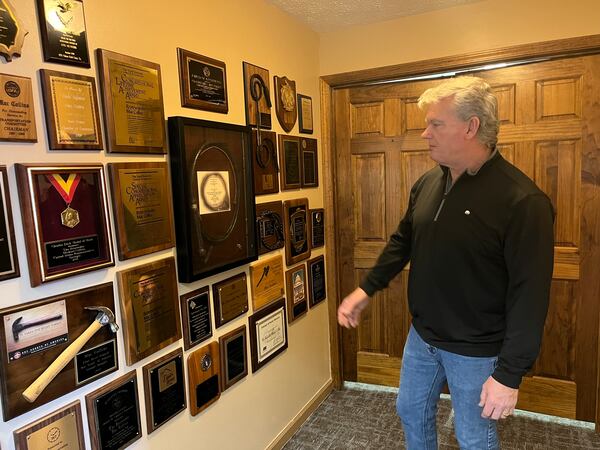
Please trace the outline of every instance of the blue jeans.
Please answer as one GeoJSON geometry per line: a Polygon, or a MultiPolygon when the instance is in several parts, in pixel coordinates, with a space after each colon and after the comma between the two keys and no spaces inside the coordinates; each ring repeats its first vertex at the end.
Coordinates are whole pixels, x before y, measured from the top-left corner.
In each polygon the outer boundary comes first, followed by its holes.
{"type": "Polygon", "coordinates": [[[481,418],[482,407],[478,407],[482,386],[495,369],[498,357],[472,357],[455,354],[436,348],[423,341],[412,325],[405,346],[402,362],[400,385],[397,401],[397,410],[402,422],[408,450],[437,450],[436,414],[439,398],[446,380],[449,387],[454,415],[456,438],[462,450],[495,450],[499,449],[495,420],[481,418]]]}

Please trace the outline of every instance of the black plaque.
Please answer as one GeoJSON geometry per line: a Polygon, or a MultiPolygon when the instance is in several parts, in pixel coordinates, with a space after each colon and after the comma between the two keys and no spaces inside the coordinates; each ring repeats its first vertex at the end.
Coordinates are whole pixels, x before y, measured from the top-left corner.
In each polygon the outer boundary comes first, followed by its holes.
{"type": "Polygon", "coordinates": [[[281,180],[281,190],[298,189],[302,187],[302,166],[300,144],[298,137],[283,135],[279,135],[280,166],[282,171],[281,180]]]}
{"type": "Polygon", "coordinates": [[[288,266],[310,257],[309,223],[308,222],[308,199],[304,198],[302,199],[288,200],[284,202],[285,237],[286,259],[286,263],[288,266]]]}
{"type": "Polygon", "coordinates": [[[86,396],[88,411],[88,419],[91,435],[92,449],[112,450],[124,449],[142,436],[139,407],[136,371],[135,370],[93,393],[86,396]]]}
{"type": "Polygon", "coordinates": [[[308,260],[309,276],[309,302],[311,308],[323,301],[326,297],[326,287],[324,257],[320,256],[309,261],[308,260]]]}
{"type": "Polygon", "coordinates": [[[301,171],[302,175],[302,188],[311,187],[318,187],[318,159],[317,140],[312,138],[306,138],[302,137],[300,140],[300,144],[302,155],[301,157],[302,167],[301,171]]]}
{"type": "Polygon", "coordinates": [[[44,56],[45,61],[78,66],[90,68],[90,62],[87,41],[87,36],[83,4],[83,0],[38,0],[37,2],[44,56]]]}
{"type": "Polygon", "coordinates": [[[143,367],[144,375],[144,384],[146,400],[147,420],[148,433],[150,433],[186,408],[185,384],[183,366],[183,354],[181,349],[177,349],[156,361],[143,367]]]}
{"type": "Polygon", "coordinates": [[[311,247],[313,248],[320,247],[324,246],[325,236],[324,209],[315,209],[310,211],[311,213],[311,247]]]}
{"type": "Polygon", "coordinates": [[[205,287],[180,296],[183,326],[184,344],[185,351],[204,341],[212,336],[211,317],[209,297],[209,288],[205,287]]]}
{"type": "Polygon", "coordinates": [[[219,388],[219,375],[214,375],[205,381],[201,383],[196,386],[196,406],[199,410],[210,402],[220,393],[219,388]]]}
{"type": "Polygon", "coordinates": [[[82,351],[75,356],[76,382],[78,385],[92,380],[117,369],[117,359],[116,340],[112,339],[95,347],[82,351]]]}
{"type": "Polygon", "coordinates": [[[100,250],[98,236],[88,236],[80,238],[53,242],[45,243],[45,248],[48,261],[47,264],[49,269],[59,268],[69,264],[75,264],[84,259],[93,259],[100,258],[100,250]]]}
{"type": "Polygon", "coordinates": [[[246,342],[247,340],[246,325],[242,326],[220,337],[219,341],[219,345],[221,353],[221,375],[222,381],[221,390],[224,391],[243,378],[248,375],[247,350],[246,342]]]}
{"type": "Polygon", "coordinates": [[[182,106],[223,113],[227,113],[228,109],[226,71],[226,67],[224,62],[178,48],[178,53],[181,95],[181,100],[182,106]]]}

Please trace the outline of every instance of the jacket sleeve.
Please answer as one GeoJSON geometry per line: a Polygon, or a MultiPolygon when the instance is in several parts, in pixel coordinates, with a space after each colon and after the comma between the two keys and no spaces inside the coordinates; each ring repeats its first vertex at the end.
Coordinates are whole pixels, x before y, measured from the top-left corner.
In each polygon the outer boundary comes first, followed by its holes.
{"type": "Polygon", "coordinates": [[[404,268],[410,259],[412,232],[412,217],[415,200],[421,179],[415,183],[411,190],[408,208],[397,229],[391,236],[388,242],[379,256],[375,264],[364,278],[359,285],[367,294],[370,298],[376,292],[387,287],[392,279],[404,268]]]}
{"type": "Polygon", "coordinates": [[[518,388],[522,378],[533,365],[539,353],[544,326],[548,308],[553,266],[554,244],[553,228],[554,214],[549,198],[542,193],[526,196],[516,206],[507,231],[504,246],[504,256],[508,274],[508,285],[506,301],[506,332],[498,360],[498,364],[492,376],[503,385],[513,388],[518,388]]]}

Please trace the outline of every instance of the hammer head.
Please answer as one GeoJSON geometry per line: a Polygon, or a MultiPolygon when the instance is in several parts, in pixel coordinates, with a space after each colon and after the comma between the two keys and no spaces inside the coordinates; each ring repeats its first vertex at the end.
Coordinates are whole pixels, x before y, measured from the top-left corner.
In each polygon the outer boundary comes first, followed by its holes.
{"type": "Polygon", "coordinates": [[[112,331],[115,332],[119,329],[113,312],[108,308],[104,306],[86,306],[85,309],[98,311],[98,314],[95,319],[103,325],[109,325],[112,331]]]}
{"type": "Polygon", "coordinates": [[[12,327],[13,337],[15,342],[18,342],[19,338],[19,334],[22,329],[23,325],[21,323],[23,319],[23,317],[19,317],[13,322],[12,327]]]}

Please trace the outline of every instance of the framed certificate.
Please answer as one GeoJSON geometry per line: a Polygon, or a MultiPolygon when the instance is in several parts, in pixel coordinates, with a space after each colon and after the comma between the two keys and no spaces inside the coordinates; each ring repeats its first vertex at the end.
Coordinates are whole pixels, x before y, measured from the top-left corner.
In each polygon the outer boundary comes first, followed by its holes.
{"type": "MultiPolygon", "coordinates": [[[[32,83],[30,78],[17,76],[6,74],[0,74],[0,141],[13,142],[37,142],[37,135],[33,96],[32,83]]],[[[2,0],[0,0],[0,7],[2,4],[2,0]]]]}
{"type": "Polygon", "coordinates": [[[30,274],[31,285],[36,286],[46,282],[114,265],[105,182],[104,167],[100,164],[54,165],[15,164],[23,224],[30,274]]]}
{"type": "Polygon", "coordinates": [[[166,154],[164,123],[164,112],[160,65],[155,63],[120,54],[103,49],[98,49],[97,53],[107,140],[107,152],[166,154]]]}
{"type": "Polygon", "coordinates": [[[117,273],[122,320],[122,327],[125,340],[126,359],[129,366],[135,363],[176,341],[182,338],[181,330],[178,294],[174,258],[170,257],[126,270],[117,273]]]}
{"type": "Polygon", "coordinates": [[[253,192],[250,133],[247,127],[172,116],[169,121],[170,154],[174,201],[178,266],[179,281],[189,282],[245,264],[258,258],[255,229],[255,200],[253,192]]]}
{"type": "Polygon", "coordinates": [[[308,311],[308,295],[306,269],[306,265],[302,264],[286,271],[286,291],[288,311],[288,322],[290,324],[303,315],[308,311]]]}
{"type": "Polygon", "coordinates": [[[181,99],[181,106],[186,107],[222,113],[228,113],[227,85],[226,74],[226,66],[224,62],[191,52],[178,47],[178,57],[180,81],[181,99]]]}
{"type": "Polygon", "coordinates": [[[85,21],[83,0],[37,0],[37,6],[39,18],[44,61],[90,68],[90,61],[87,40],[87,33],[85,21]]]}
{"type": "Polygon", "coordinates": [[[285,298],[278,301],[253,314],[249,319],[252,365],[252,371],[255,372],[284,351],[288,346],[285,308],[285,298]]]}
{"type": "Polygon", "coordinates": [[[49,144],[50,150],[97,150],[103,148],[97,99],[95,78],[79,75],[42,69],[40,71],[49,144]]]}
{"type": "Polygon", "coordinates": [[[301,189],[302,185],[302,164],[300,144],[298,137],[285,135],[279,135],[279,145],[281,176],[281,190],[301,189]]]}
{"type": "Polygon", "coordinates": [[[173,214],[171,200],[171,191],[166,162],[137,162],[133,163],[109,163],[109,173],[111,184],[113,211],[117,236],[119,259],[123,260],[170,248],[175,245],[175,234],[172,220],[173,214]]]}
{"type": "Polygon", "coordinates": [[[312,98],[308,96],[300,94],[297,94],[299,129],[300,133],[313,134],[313,121],[312,102],[312,98]]]}
{"type": "Polygon", "coordinates": [[[1,165],[0,168],[0,281],[20,276],[19,266],[15,238],[11,204],[6,166],[1,165]]]}

